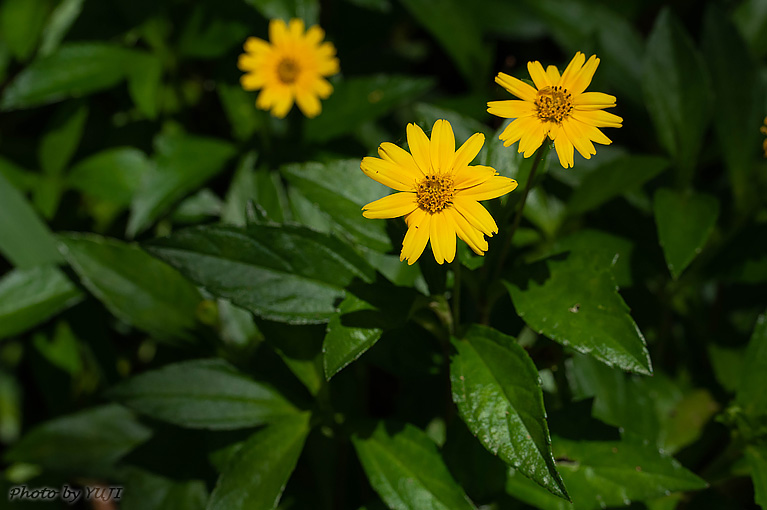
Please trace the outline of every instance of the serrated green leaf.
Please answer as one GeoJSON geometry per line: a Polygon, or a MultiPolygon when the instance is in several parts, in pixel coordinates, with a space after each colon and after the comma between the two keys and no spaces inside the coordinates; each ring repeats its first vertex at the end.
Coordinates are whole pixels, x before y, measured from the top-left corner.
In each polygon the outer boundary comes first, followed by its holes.
{"type": "Polygon", "coordinates": [[[345,80],[335,85],[335,89],[332,95],[322,103],[322,114],[315,118],[306,121],[304,134],[308,141],[322,142],[354,132],[366,121],[374,120],[390,111],[399,105],[410,101],[423,94],[433,86],[433,80],[426,78],[415,78],[393,75],[378,75],[370,77],[358,77],[345,80]]]}
{"type": "Polygon", "coordinates": [[[458,352],[451,360],[450,374],[453,398],[461,416],[471,430],[488,450],[557,496],[568,500],[567,491],[557,471],[552,453],[541,387],[537,369],[523,348],[514,339],[488,327],[474,326],[466,334],[463,340],[453,339],[452,343],[458,352]]]}
{"type": "Polygon", "coordinates": [[[153,158],[154,165],[144,178],[138,193],[134,196],[131,208],[131,213],[126,231],[128,236],[132,237],[144,230],[172,205],[188,193],[197,189],[209,179],[224,169],[225,164],[235,153],[235,147],[228,142],[212,138],[192,136],[180,133],[163,133],[155,140],[156,152],[153,158]]]}
{"type": "Polygon", "coordinates": [[[45,27],[42,32],[39,54],[43,56],[48,55],[55,51],[66,34],[81,13],[84,0],[62,0],[56,7],[51,14],[45,27]]]}
{"type": "Polygon", "coordinates": [[[683,27],[667,6],[659,14],[648,40],[642,76],[642,83],[647,107],[656,129],[659,141],[674,159],[681,183],[687,184],[691,178],[711,114],[711,95],[709,77],[701,56],[683,27]]]}
{"type": "Polygon", "coordinates": [[[204,359],[175,363],[133,377],[108,390],[108,396],[138,412],[182,427],[224,430],[252,427],[276,421],[299,411],[275,390],[265,384],[252,380],[221,359],[204,359]]]}
{"type": "Polygon", "coordinates": [[[663,188],[656,191],[654,198],[654,213],[661,247],[662,247],[668,268],[674,278],[678,278],[688,265],[703,248],[715,225],[719,211],[719,202],[715,197],[690,191],[679,192],[663,188]]]}
{"type": "Polygon", "coordinates": [[[280,18],[286,21],[297,17],[303,19],[306,25],[310,26],[318,23],[319,13],[319,0],[246,0],[244,1],[255,8],[267,19],[280,18]]]}
{"type": "Polygon", "coordinates": [[[403,5],[416,18],[419,23],[435,37],[454,61],[459,70],[469,84],[479,87],[488,74],[492,57],[492,53],[482,40],[482,35],[473,11],[467,4],[454,0],[402,0],[403,5]]]}
{"type": "Polygon", "coordinates": [[[551,250],[546,252],[546,256],[569,251],[582,252],[591,251],[594,257],[598,257],[602,266],[610,266],[617,285],[621,287],[632,285],[631,264],[631,259],[634,249],[634,245],[630,240],[598,230],[584,229],[557,240],[551,250]]]}
{"type": "Polygon", "coordinates": [[[746,458],[751,468],[751,476],[755,491],[754,500],[763,510],[767,510],[767,447],[753,445],[747,447],[745,452],[746,458]]]}
{"type": "Polygon", "coordinates": [[[137,246],[91,234],[71,234],[61,238],[65,247],[64,252],[69,263],[78,274],[84,286],[117,317],[166,341],[190,340],[192,330],[197,327],[196,313],[201,297],[196,288],[171,267],[152,257],[137,246]]]}
{"type": "Polygon", "coordinates": [[[717,4],[708,4],[705,16],[702,45],[711,74],[713,88],[717,99],[714,103],[715,129],[730,177],[736,206],[746,211],[753,205],[754,193],[751,176],[754,160],[758,152],[760,134],[758,128],[763,120],[764,89],[760,82],[757,63],[727,14],[717,4]]]}
{"type": "Polygon", "coordinates": [[[62,258],[57,249],[55,240],[48,228],[41,220],[24,197],[6,178],[3,173],[0,173],[0,253],[18,268],[28,268],[62,262],[62,258]]]}
{"type": "Polygon", "coordinates": [[[206,510],[272,510],[276,508],[286,484],[297,462],[309,430],[309,413],[303,413],[291,418],[283,420],[257,432],[249,438],[235,454],[219,478],[206,510]]]}
{"type": "Polygon", "coordinates": [[[142,53],[114,45],[101,43],[69,43],[62,46],[55,52],[35,60],[18,74],[5,89],[0,105],[0,109],[9,110],[34,107],[55,102],[71,97],[79,97],[114,86],[123,80],[132,69],[134,58],[142,53]]]}
{"type": "Polygon", "coordinates": [[[354,280],[373,281],[373,270],[356,252],[336,239],[300,226],[251,225],[246,228],[223,226],[207,226],[187,229],[175,233],[169,238],[157,240],[146,246],[147,250],[174,266],[193,281],[218,297],[222,297],[267,319],[292,323],[322,323],[330,319],[336,310],[336,305],[345,295],[343,289],[354,280]]]}
{"type": "Polygon", "coordinates": [[[34,52],[42,29],[51,7],[51,0],[5,0],[0,7],[0,31],[3,39],[17,60],[26,61],[34,52]]]}
{"type": "Polygon", "coordinates": [[[754,415],[767,414],[767,392],[763,391],[767,384],[767,314],[761,314],[757,320],[746,352],[744,364],[742,368],[741,377],[736,396],[737,401],[747,413],[754,415]]]}
{"type": "Polygon", "coordinates": [[[436,446],[426,434],[419,429],[409,424],[402,426],[381,422],[372,433],[354,435],[352,439],[359,459],[371,484],[381,498],[390,508],[398,510],[421,510],[425,508],[431,508],[435,510],[471,510],[475,508],[461,488],[451,476],[437,450],[436,446]]]}
{"type": "Polygon", "coordinates": [[[39,266],[28,269],[16,269],[4,275],[0,281],[0,339],[21,333],[43,322],[63,310],[74,305],[82,299],[83,294],[60,270],[52,266],[39,266]]]}
{"type": "Polygon", "coordinates": [[[385,221],[371,221],[363,217],[361,210],[363,206],[388,194],[390,189],[365,176],[360,169],[360,159],[353,160],[338,160],[327,164],[315,163],[297,164],[283,167],[282,173],[291,185],[299,189],[303,196],[315,204],[337,224],[342,232],[358,243],[383,252],[391,250],[391,243],[385,227],[385,221]]]}
{"type": "Polygon", "coordinates": [[[579,252],[571,251],[516,270],[511,283],[505,282],[518,314],[532,329],[582,353],[591,355],[609,366],[617,366],[624,370],[645,374],[652,373],[651,363],[644,339],[636,324],[629,314],[629,308],[618,293],[611,270],[611,266],[606,266],[601,258],[592,256],[589,252],[579,252]]]}
{"type": "Polygon", "coordinates": [[[11,447],[4,456],[5,462],[22,462],[36,464],[48,469],[81,475],[98,475],[130,451],[150,438],[152,431],[140,423],[130,411],[117,404],[109,404],[92,408],[45,422],[37,426],[24,435],[21,440],[11,447]]]}
{"type": "Polygon", "coordinates": [[[347,295],[340,305],[338,313],[331,318],[327,326],[327,330],[323,345],[323,359],[324,373],[327,380],[331,379],[335,374],[355,360],[376,343],[383,333],[383,327],[376,327],[378,321],[374,320],[376,307],[353,295],[347,295]],[[352,313],[360,319],[354,325],[348,324],[352,313]]]}
{"type": "Polygon", "coordinates": [[[208,499],[208,493],[205,482],[201,480],[177,480],[156,474],[142,469],[131,467],[124,477],[124,490],[121,495],[120,506],[121,510],[204,510],[208,499]]]}
{"type": "Polygon", "coordinates": [[[642,185],[668,168],[669,162],[664,158],[638,155],[640,156],[626,156],[600,166],[592,172],[588,173],[575,190],[567,205],[568,211],[573,214],[580,214],[596,208],[614,198],[634,190],[640,189],[642,185]]]}
{"type": "Polygon", "coordinates": [[[558,459],[558,467],[572,498],[572,503],[568,503],[548,493],[517,473],[511,472],[505,488],[510,495],[543,510],[595,510],[607,507],[623,507],[634,501],[643,501],[663,496],[670,492],[699,490],[707,487],[707,483],[683,467],[674,458],[660,454],[656,448],[640,444],[621,442],[572,441],[554,438],[554,454],[558,459]]]}

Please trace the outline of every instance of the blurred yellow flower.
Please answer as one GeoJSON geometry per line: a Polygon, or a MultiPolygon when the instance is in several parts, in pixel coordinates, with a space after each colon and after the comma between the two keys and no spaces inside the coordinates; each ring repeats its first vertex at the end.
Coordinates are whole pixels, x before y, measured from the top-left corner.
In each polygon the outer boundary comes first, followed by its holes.
{"type": "Polygon", "coordinates": [[[453,262],[456,250],[456,234],[478,255],[483,255],[489,246],[483,235],[491,236],[499,230],[492,216],[479,202],[501,196],[516,188],[517,182],[506,177],[499,176],[493,168],[479,165],[468,166],[480,151],[485,137],[480,133],[474,134],[456,152],[454,134],[449,121],[439,119],[434,123],[430,140],[420,127],[414,124],[407,125],[407,138],[411,153],[391,143],[382,143],[378,150],[380,157],[365,157],[361,163],[361,169],[367,176],[399,192],[375,201],[363,207],[363,215],[367,218],[391,218],[404,216],[408,227],[399,260],[406,260],[411,266],[421,256],[429,240],[436,260],[440,264],[453,262]]]}
{"type": "Polygon", "coordinates": [[[506,147],[520,140],[518,152],[524,152],[524,157],[530,157],[544,141],[547,135],[554,143],[561,165],[566,168],[573,167],[574,147],[584,158],[589,159],[596,151],[592,142],[608,145],[612,142],[597,128],[602,127],[622,127],[622,118],[602,110],[616,105],[616,97],[598,92],[584,92],[591,81],[600,61],[594,54],[586,62],[584,53],[578,52],[561,75],[556,67],[551,65],[545,70],[539,61],[528,62],[528,70],[536,88],[518,79],[503,73],[498,73],[495,82],[520,99],[488,102],[488,112],[499,117],[516,119],[499,135],[506,147]]]}
{"type": "MultiPolygon", "coordinates": [[[[764,120],[765,125],[760,128],[760,130],[763,134],[767,135],[767,116],[764,120]]],[[[763,142],[763,148],[765,156],[766,158],[767,156],[767,137],[763,142]]]]}
{"type": "Polygon", "coordinates": [[[269,25],[269,42],[255,37],[248,38],[244,45],[245,53],[239,56],[238,68],[247,73],[241,77],[242,87],[246,90],[261,90],[256,102],[257,108],[271,111],[272,115],[281,118],[285,117],[295,101],[303,114],[311,118],[317,116],[321,111],[320,98],[325,99],[332,93],[334,87],[323,77],[335,74],[339,71],[339,61],[335,56],[336,50],[332,43],[323,41],[325,32],[316,24],[305,31],[304,22],[300,19],[291,19],[288,26],[282,19],[272,19],[269,25]]]}

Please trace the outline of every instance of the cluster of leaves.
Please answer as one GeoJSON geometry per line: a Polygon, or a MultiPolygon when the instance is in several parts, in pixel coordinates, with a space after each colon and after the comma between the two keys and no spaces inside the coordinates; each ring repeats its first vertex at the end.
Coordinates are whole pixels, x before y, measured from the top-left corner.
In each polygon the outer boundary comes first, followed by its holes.
{"type": "MultiPolygon", "coordinates": [[[[0,10],[0,441],[4,445],[2,494],[14,485],[122,484],[124,509],[398,509],[588,509],[629,506],[651,510],[767,507],[767,165],[762,158],[759,128],[767,108],[767,1],[747,0],[734,6],[711,2],[676,11],[643,1],[555,0],[335,0],[169,0],[163,1],[3,0],[0,10]],[[615,94],[625,127],[610,134],[616,142],[566,171],[546,154],[512,240],[508,228],[521,191],[487,204],[501,227],[485,257],[476,257],[462,244],[453,266],[438,266],[427,251],[413,267],[397,260],[405,223],[365,220],[359,209],[388,191],[359,172],[359,160],[385,140],[404,144],[404,125],[414,120],[427,129],[439,118],[449,119],[460,143],[477,131],[488,135],[478,159],[526,187],[532,164],[497,140],[501,127],[483,111],[486,100],[509,98],[491,79],[500,70],[524,78],[528,59],[561,65],[579,50],[603,59],[592,89],[615,94]],[[265,36],[268,18],[297,16],[322,25],[338,49],[342,71],[320,117],[277,120],[254,108],[255,95],[240,90],[235,60],[247,35],[265,36]]],[[[51,503],[13,502],[20,507],[50,507],[51,503]]]]}

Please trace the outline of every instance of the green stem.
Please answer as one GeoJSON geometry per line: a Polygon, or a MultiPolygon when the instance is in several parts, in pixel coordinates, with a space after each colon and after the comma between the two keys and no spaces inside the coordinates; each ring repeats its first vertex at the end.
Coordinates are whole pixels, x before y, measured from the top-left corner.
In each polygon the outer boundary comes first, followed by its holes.
{"type": "Polygon", "coordinates": [[[461,287],[461,274],[460,261],[456,258],[453,263],[454,282],[453,289],[452,301],[453,329],[455,330],[457,325],[460,324],[460,309],[461,287]]]}

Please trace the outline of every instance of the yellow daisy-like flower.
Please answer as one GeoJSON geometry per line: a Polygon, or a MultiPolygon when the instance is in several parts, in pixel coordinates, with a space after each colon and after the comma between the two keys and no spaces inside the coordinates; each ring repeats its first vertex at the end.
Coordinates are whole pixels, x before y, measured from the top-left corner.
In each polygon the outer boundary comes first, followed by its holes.
{"type": "Polygon", "coordinates": [[[333,87],[324,77],[336,74],[339,70],[339,61],[335,56],[336,50],[332,43],[323,41],[325,32],[316,24],[305,31],[304,22],[300,19],[291,19],[288,26],[282,19],[272,19],[269,25],[269,42],[255,37],[248,38],[244,45],[245,53],[239,56],[238,68],[247,73],[241,77],[242,87],[246,90],[261,90],[256,102],[257,108],[270,111],[277,118],[284,118],[296,101],[303,114],[311,118],[317,116],[321,111],[320,99],[326,99],[333,92],[333,87]]]}
{"type": "MultiPolygon", "coordinates": [[[[764,126],[760,127],[760,132],[761,132],[766,135],[767,135],[767,116],[764,120],[764,126]]],[[[763,142],[763,148],[766,159],[767,157],[767,137],[763,142]]]]}
{"type": "Polygon", "coordinates": [[[456,251],[456,234],[478,255],[483,255],[489,246],[483,235],[491,236],[499,231],[492,215],[478,202],[502,196],[516,188],[517,181],[501,176],[491,167],[469,164],[479,152],[484,142],[484,134],[474,134],[456,152],[454,135],[450,122],[438,119],[434,124],[430,140],[420,127],[414,124],[407,125],[407,138],[411,153],[391,143],[382,143],[378,150],[380,157],[365,157],[361,163],[361,169],[367,176],[399,192],[370,203],[363,207],[363,215],[367,218],[381,219],[404,216],[408,227],[403,243],[400,260],[406,260],[411,266],[421,256],[429,240],[436,260],[440,264],[453,261],[456,251]]]}
{"type": "Polygon", "coordinates": [[[528,62],[528,70],[536,87],[503,73],[498,73],[495,82],[520,99],[488,102],[488,112],[499,117],[516,119],[499,135],[506,147],[520,140],[518,152],[524,152],[524,157],[530,157],[544,141],[547,135],[554,143],[561,165],[566,168],[573,167],[574,147],[584,158],[589,159],[596,151],[592,142],[608,145],[612,142],[597,128],[602,127],[622,127],[622,118],[602,110],[616,105],[616,97],[598,92],[584,92],[591,81],[600,61],[594,54],[586,62],[584,53],[578,52],[561,75],[556,67],[550,64],[545,71],[539,61],[528,62]]]}

